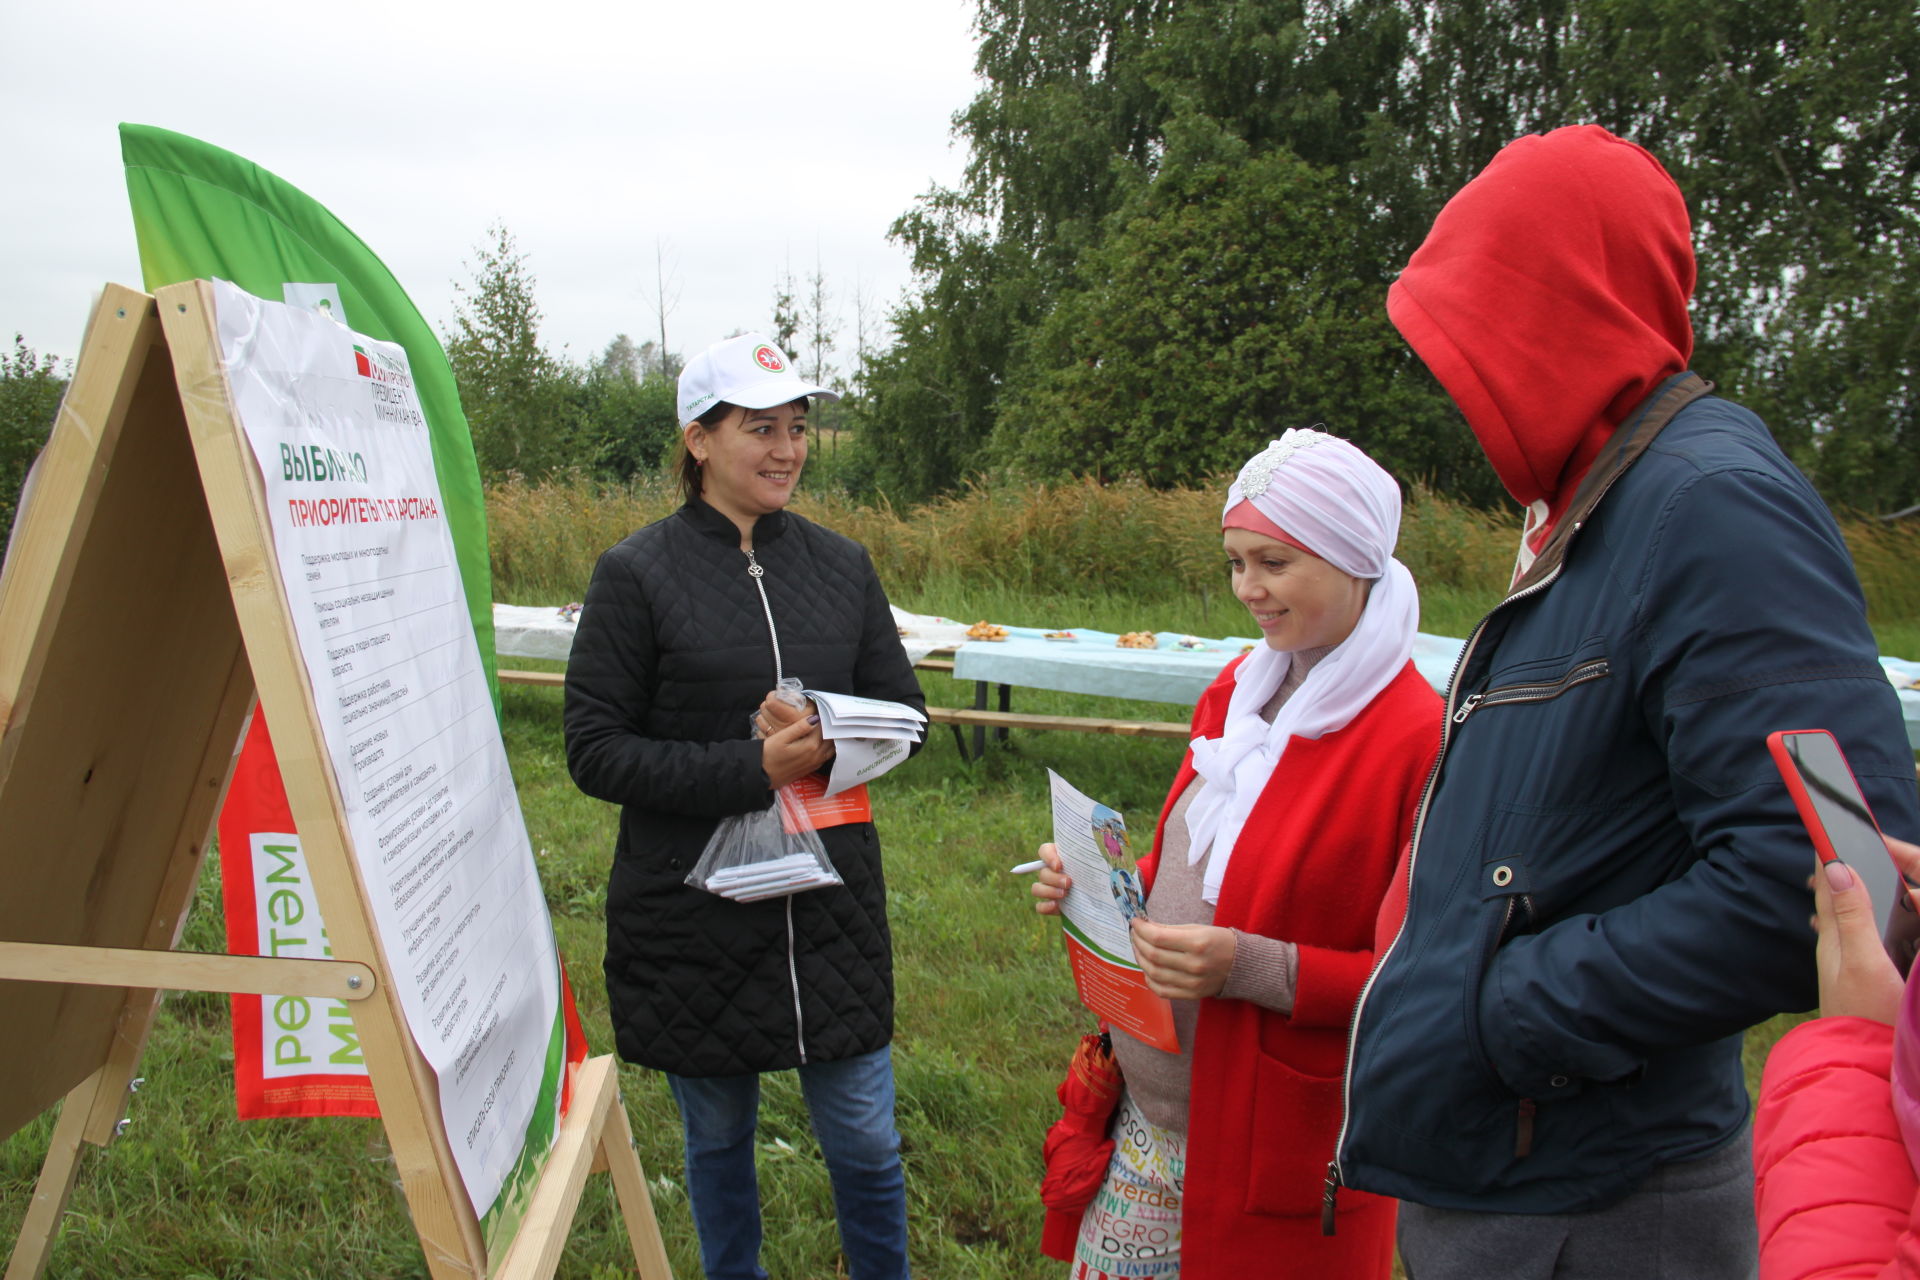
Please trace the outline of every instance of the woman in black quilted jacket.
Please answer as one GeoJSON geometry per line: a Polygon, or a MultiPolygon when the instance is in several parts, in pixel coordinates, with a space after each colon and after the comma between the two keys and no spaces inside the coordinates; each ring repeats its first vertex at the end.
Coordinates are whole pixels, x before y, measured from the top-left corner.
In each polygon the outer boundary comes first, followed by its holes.
{"type": "Polygon", "coordinates": [[[880,852],[862,787],[815,807],[817,827],[843,884],[750,903],[726,899],[684,883],[720,818],[767,808],[776,789],[794,782],[817,793],[834,751],[806,707],[792,708],[770,696],[780,676],[798,677],[806,688],[925,705],[870,559],[861,545],[784,510],[805,462],[807,397],[835,394],[800,381],[774,343],[754,333],[718,343],[690,361],[679,382],[684,506],[605,552],[594,570],[566,676],[565,731],[570,773],[584,793],[622,806],[608,893],[607,987],[620,1056],[664,1072],[683,1116],[687,1185],[709,1280],[764,1279],[754,1147],[760,1073],[795,1067],[831,1177],[842,1245],[853,1280],[891,1280],[908,1275],[904,1185],[893,1118],[891,957],[880,852]],[[766,737],[751,736],[756,713],[766,737]]]}

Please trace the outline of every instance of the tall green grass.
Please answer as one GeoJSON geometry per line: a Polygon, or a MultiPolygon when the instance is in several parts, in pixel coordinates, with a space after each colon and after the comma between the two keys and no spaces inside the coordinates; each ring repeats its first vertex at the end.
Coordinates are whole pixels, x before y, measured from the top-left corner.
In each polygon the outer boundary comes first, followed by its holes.
{"type": "MultiPolygon", "coordinates": [[[[891,595],[923,602],[935,589],[970,598],[982,590],[1078,604],[1105,599],[1194,602],[1205,624],[1218,609],[1233,618],[1239,608],[1228,595],[1219,532],[1220,489],[1155,490],[1135,483],[1100,485],[1088,480],[1001,487],[981,481],[958,493],[903,512],[882,500],[857,502],[836,491],[798,494],[793,509],[866,545],[891,595]]],[[[515,479],[489,491],[488,510],[496,597],[514,603],[560,603],[581,598],[597,555],[634,530],[673,511],[680,503],[677,491],[656,477],[614,486],[571,475],[535,484],[515,479]]],[[[1398,553],[1424,589],[1496,599],[1511,565],[1517,525],[1417,488],[1408,502],[1398,553]]],[[[978,616],[978,609],[956,605],[927,611],[978,616]]]]}
{"type": "MultiPolygon", "coordinates": [[[[917,611],[1024,625],[1071,623],[1224,635],[1245,623],[1228,590],[1217,529],[1223,483],[1204,489],[1155,490],[1132,482],[1102,485],[1089,480],[1009,486],[980,481],[957,493],[903,512],[882,499],[855,500],[836,488],[798,494],[793,509],[866,545],[895,603],[917,611]]],[[[488,506],[496,598],[515,603],[561,603],[582,598],[597,556],[632,531],[675,510],[679,493],[658,477],[612,486],[577,474],[536,484],[514,480],[489,491],[488,506]]],[[[1461,636],[1503,591],[1513,564],[1519,526],[1511,514],[1486,512],[1415,486],[1408,497],[1397,554],[1421,586],[1424,631],[1461,636]]],[[[1885,652],[1920,656],[1920,523],[1893,525],[1853,517],[1841,521],[1885,652]]]]}

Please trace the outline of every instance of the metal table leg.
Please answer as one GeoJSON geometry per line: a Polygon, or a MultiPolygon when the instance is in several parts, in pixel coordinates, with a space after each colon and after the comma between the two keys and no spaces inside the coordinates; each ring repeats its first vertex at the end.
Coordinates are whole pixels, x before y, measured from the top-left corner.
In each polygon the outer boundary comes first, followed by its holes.
{"type": "MultiPolygon", "coordinates": [[[[973,729],[973,752],[976,759],[984,756],[986,740],[986,726],[976,724],[973,729]]],[[[988,704],[988,681],[976,681],[973,709],[984,711],[988,704]]]]}

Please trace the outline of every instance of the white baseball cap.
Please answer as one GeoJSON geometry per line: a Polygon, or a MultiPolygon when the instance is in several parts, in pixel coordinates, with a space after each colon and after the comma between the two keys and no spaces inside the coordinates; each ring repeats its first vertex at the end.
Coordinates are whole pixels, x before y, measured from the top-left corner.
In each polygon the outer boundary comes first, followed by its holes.
{"type": "Polygon", "coordinates": [[[840,393],[805,381],[796,374],[788,357],[762,333],[748,333],[716,343],[695,356],[686,364],[678,379],[678,419],[685,426],[722,401],[748,409],[765,409],[811,395],[837,401],[840,393]]]}

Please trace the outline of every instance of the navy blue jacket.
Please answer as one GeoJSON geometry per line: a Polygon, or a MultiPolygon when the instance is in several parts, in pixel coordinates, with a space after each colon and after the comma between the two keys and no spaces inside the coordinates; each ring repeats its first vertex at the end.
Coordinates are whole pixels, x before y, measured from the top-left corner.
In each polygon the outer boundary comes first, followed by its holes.
{"type": "Polygon", "coordinates": [[[1612,436],[1536,564],[1474,632],[1451,683],[1443,751],[1415,826],[1406,917],[1357,1005],[1337,1174],[1344,1184],[1435,1206],[1528,1214],[1595,1209],[1622,1198],[1656,1165],[1701,1157],[1740,1131],[1749,1110],[1741,1063],[1742,1029],[1775,1014],[1815,1003],[1810,844],[1764,743],[1774,729],[1827,728],[1838,737],[1885,831],[1908,839],[1920,834],[1914,763],[1894,692],[1880,669],[1850,557],[1828,509],[1754,416],[1685,374],[1672,379],[1612,436]]]}

